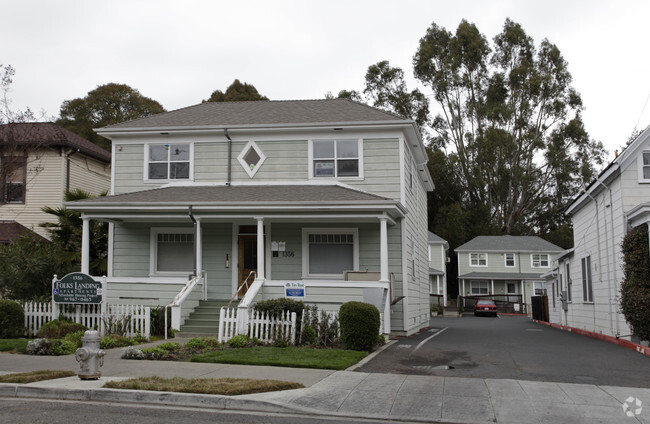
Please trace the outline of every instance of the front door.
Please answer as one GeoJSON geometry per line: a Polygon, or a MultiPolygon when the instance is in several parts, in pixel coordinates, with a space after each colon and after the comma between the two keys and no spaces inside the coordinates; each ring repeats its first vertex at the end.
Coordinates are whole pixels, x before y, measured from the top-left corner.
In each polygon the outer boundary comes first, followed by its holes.
{"type": "Polygon", "coordinates": [[[248,288],[253,282],[255,277],[250,275],[251,271],[257,271],[257,235],[246,235],[240,234],[238,240],[238,298],[241,299],[247,291],[247,287],[241,287],[248,278],[248,288]]]}

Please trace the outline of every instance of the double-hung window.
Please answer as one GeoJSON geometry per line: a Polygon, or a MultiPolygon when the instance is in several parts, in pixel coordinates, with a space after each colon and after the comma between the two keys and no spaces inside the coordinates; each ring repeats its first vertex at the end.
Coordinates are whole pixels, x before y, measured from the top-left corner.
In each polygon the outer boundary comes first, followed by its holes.
{"type": "Polygon", "coordinates": [[[583,298],[584,302],[593,302],[593,292],[592,281],[591,264],[591,260],[590,256],[586,256],[581,259],[582,274],[583,294],[583,298]]]}
{"type": "Polygon", "coordinates": [[[311,141],[311,157],[310,176],[314,178],[354,178],[362,176],[362,170],[360,141],[356,139],[347,139],[345,140],[315,140],[311,141]]]}
{"type": "Polygon", "coordinates": [[[641,153],[639,158],[638,167],[639,182],[643,182],[646,183],[650,182],[650,151],[645,151],[641,153]]]}
{"type": "Polygon", "coordinates": [[[303,233],[303,277],[330,278],[338,279],[343,277],[345,271],[358,269],[359,248],[358,243],[358,229],[340,228],[304,228],[303,233]]]}
{"type": "Polygon", "coordinates": [[[1,188],[0,203],[25,204],[26,160],[26,156],[7,156],[0,158],[1,188]]]}
{"type": "Polygon", "coordinates": [[[516,265],[515,258],[515,254],[513,253],[505,253],[504,255],[505,263],[505,267],[510,268],[515,267],[516,265]]]}
{"type": "Polygon", "coordinates": [[[550,266],[549,263],[549,255],[547,254],[532,254],[531,257],[531,266],[534,268],[547,268],[550,266]]]}
{"type": "Polygon", "coordinates": [[[151,234],[151,274],[187,274],[193,271],[194,263],[194,234],[192,228],[153,228],[151,234]]]}
{"type": "Polygon", "coordinates": [[[470,253],[470,266],[477,267],[486,267],[488,266],[487,261],[487,253],[470,253]]]}
{"type": "Polygon", "coordinates": [[[488,288],[488,282],[486,281],[471,281],[470,284],[470,291],[472,295],[485,295],[489,293],[488,288]]]}
{"type": "Polygon", "coordinates": [[[190,143],[177,143],[175,144],[151,144],[147,145],[145,154],[146,160],[146,169],[145,171],[147,180],[189,180],[192,176],[192,153],[193,145],[190,143]]]}

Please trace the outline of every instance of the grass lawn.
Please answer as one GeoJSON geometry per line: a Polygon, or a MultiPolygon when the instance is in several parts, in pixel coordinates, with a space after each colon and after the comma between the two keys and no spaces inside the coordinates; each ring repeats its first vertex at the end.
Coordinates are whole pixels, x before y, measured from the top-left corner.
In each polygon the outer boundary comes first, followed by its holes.
{"type": "Polygon", "coordinates": [[[191,362],[222,363],[248,365],[258,365],[279,366],[299,368],[309,368],[343,370],[357,363],[366,356],[369,352],[333,349],[317,349],[294,347],[281,348],[271,347],[256,347],[252,348],[228,349],[191,356],[191,362]]]}
{"type": "Polygon", "coordinates": [[[35,371],[22,373],[10,374],[0,376],[0,383],[8,383],[25,384],[40,381],[60,378],[74,376],[77,374],[72,371],[63,371],[41,370],[39,371],[35,371]]]}
{"type": "Polygon", "coordinates": [[[289,382],[274,380],[262,380],[227,378],[218,378],[220,379],[206,378],[191,379],[177,378],[143,377],[120,381],[109,381],[103,387],[122,389],[159,391],[226,395],[230,396],[247,394],[260,393],[272,391],[285,390],[304,388],[302,384],[293,382],[289,382]]]}
{"type": "Polygon", "coordinates": [[[27,345],[29,341],[28,339],[0,339],[0,352],[25,353],[26,351],[27,345]]]}

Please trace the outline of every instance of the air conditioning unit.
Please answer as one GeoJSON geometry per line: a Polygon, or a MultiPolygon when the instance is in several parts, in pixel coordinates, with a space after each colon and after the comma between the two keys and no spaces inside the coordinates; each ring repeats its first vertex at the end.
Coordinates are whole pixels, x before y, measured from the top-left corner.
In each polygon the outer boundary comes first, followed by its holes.
{"type": "Polygon", "coordinates": [[[451,259],[450,257],[446,257],[446,263],[450,263],[451,259]]]}

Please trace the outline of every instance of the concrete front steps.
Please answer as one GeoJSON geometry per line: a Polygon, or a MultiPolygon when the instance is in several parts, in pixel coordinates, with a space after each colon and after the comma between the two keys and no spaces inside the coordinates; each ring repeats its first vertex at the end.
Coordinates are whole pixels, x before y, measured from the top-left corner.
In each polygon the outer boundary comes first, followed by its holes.
{"type": "MultiPolygon", "coordinates": [[[[217,336],[219,327],[219,316],[221,307],[227,306],[229,300],[208,300],[206,301],[200,301],[199,306],[194,309],[181,327],[179,332],[175,334],[179,337],[212,336],[217,336]]],[[[237,301],[233,301],[230,307],[237,308],[237,301]]]]}

